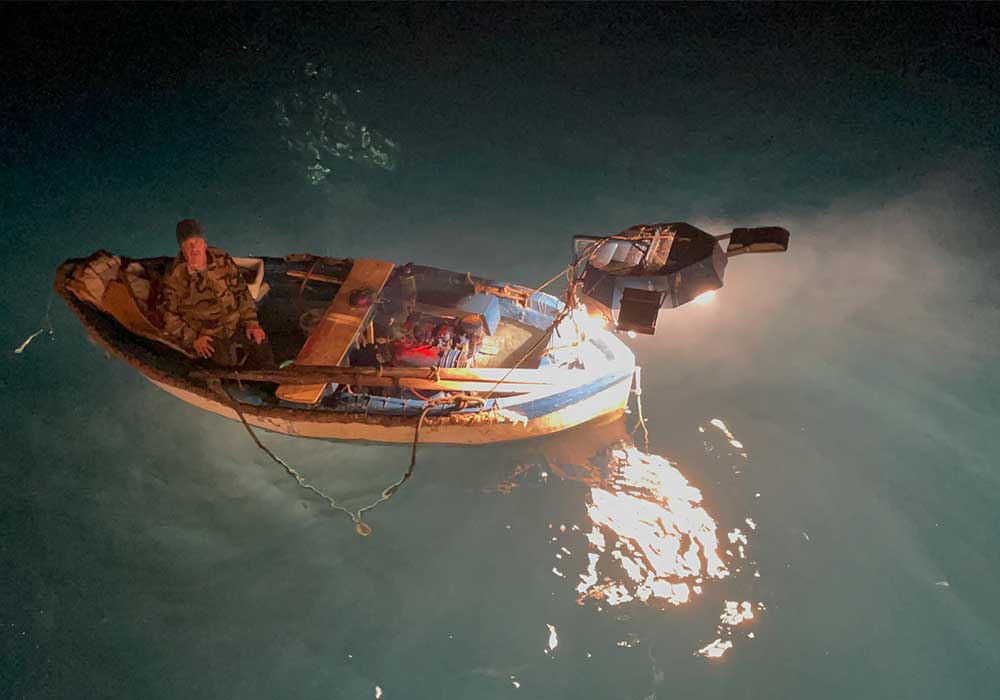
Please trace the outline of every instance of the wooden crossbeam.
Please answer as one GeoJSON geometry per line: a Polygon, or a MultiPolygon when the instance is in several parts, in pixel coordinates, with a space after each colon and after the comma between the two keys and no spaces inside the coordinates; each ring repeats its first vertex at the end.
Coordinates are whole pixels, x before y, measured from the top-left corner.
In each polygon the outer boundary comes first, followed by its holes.
{"type": "MultiPolygon", "coordinates": [[[[375,307],[374,303],[364,307],[351,307],[350,298],[355,291],[369,288],[376,299],[383,288],[394,267],[393,263],[367,259],[360,259],[355,261],[347,277],[295,359],[295,365],[306,366],[316,365],[336,366],[341,363],[375,307]]],[[[319,401],[325,388],[326,383],[311,385],[280,385],[275,394],[283,400],[314,405],[319,401]]]]}

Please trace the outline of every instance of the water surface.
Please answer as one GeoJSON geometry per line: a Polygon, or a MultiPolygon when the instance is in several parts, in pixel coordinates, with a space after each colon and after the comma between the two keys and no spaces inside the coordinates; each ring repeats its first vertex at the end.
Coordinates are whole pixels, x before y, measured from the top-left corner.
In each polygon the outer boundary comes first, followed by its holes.
{"type": "MultiPolygon", "coordinates": [[[[896,7],[257,7],[5,7],[12,72],[3,112],[3,378],[0,689],[8,697],[666,698],[670,697],[993,698],[1000,690],[1000,619],[995,602],[998,472],[996,201],[997,15],[991,5],[896,7]],[[314,253],[422,262],[527,284],[541,283],[567,262],[573,233],[611,233],[638,223],[684,219],[718,233],[738,225],[781,224],[794,233],[788,254],[734,259],[716,302],[662,314],[657,336],[631,341],[641,365],[650,442],[600,455],[606,437],[589,428],[559,441],[479,448],[421,446],[416,474],[392,500],[369,515],[373,535],[359,538],[349,520],[297,488],[233,423],[182,404],[101,353],[57,301],[47,331],[13,353],[43,321],[55,265],[100,248],[136,257],[171,253],[175,221],[201,218],[213,242],[239,254],[314,253]]],[[[325,490],[357,508],[405,470],[408,448],[310,442],[268,435],[267,443],[325,490]]]]}

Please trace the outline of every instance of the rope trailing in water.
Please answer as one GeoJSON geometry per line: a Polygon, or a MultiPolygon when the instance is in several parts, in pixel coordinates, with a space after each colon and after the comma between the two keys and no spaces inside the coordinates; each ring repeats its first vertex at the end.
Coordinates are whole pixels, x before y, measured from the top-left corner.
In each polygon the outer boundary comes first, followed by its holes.
{"type": "Polygon", "coordinates": [[[50,291],[46,307],[45,313],[42,320],[43,325],[36,331],[27,337],[18,347],[14,349],[14,354],[23,354],[32,341],[41,334],[47,331],[50,337],[54,335],[54,329],[50,317],[52,301],[54,296],[54,292],[50,291]]]}
{"type": "MultiPolygon", "coordinates": [[[[427,415],[432,409],[442,405],[455,404],[455,410],[459,410],[470,404],[478,404],[482,408],[485,404],[483,400],[477,397],[466,394],[456,394],[448,396],[444,396],[426,400],[426,404],[422,409],[415,426],[414,434],[411,451],[411,459],[406,471],[398,481],[384,490],[380,498],[373,503],[359,510],[358,517],[392,497],[398,490],[412,475],[416,462],[420,431],[427,415]]],[[[359,529],[359,534],[369,534],[371,530],[366,524],[369,533],[362,533],[359,529]]]]}
{"type": "Polygon", "coordinates": [[[292,477],[301,488],[312,492],[327,502],[331,509],[347,514],[355,524],[355,528],[359,534],[366,536],[371,533],[371,528],[361,520],[360,512],[355,513],[337,503],[334,499],[307,482],[297,470],[269,449],[258,437],[246,419],[244,414],[240,407],[239,403],[220,382],[218,386],[229,399],[232,406],[244,427],[257,447],[267,454],[270,458],[284,468],[287,473],[292,477]]]}
{"type": "Polygon", "coordinates": [[[389,500],[412,475],[415,468],[420,431],[427,415],[431,410],[443,404],[454,403],[457,408],[471,403],[483,405],[483,399],[465,394],[441,397],[429,400],[422,410],[416,423],[412,445],[410,462],[406,471],[399,480],[385,489],[376,501],[356,511],[352,511],[336,502],[333,498],[307,482],[297,470],[263,444],[241,410],[239,401],[233,397],[220,381],[217,385],[217,391],[221,391],[228,399],[237,416],[256,446],[282,467],[294,479],[298,486],[313,493],[326,501],[332,510],[343,512],[354,521],[356,532],[362,536],[369,536],[373,530],[363,519],[364,513],[389,500]]]}
{"type": "Polygon", "coordinates": [[[649,453],[649,433],[643,413],[642,398],[641,373],[641,367],[635,366],[634,377],[635,388],[633,391],[636,397],[639,422],[637,426],[632,431],[633,434],[638,427],[642,427],[644,435],[644,449],[647,454],[649,453]]]}

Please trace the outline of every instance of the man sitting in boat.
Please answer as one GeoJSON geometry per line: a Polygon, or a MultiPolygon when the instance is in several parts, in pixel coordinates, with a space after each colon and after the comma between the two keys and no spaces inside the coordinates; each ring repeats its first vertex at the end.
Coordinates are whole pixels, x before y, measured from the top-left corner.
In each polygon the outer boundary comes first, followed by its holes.
{"type": "Polygon", "coordinates": [[[158,306],[164,325],[164,331],[188,351],[192,351],[209,363],[221,367],[241,366],[250,369],[274,368],[273,354],[265,332],[258,322],[255,303],[233,259],[223,249],[207,246],[202,227],[196,219],[184,219],[176,225],[176,238],[181,251],[161,281],[158,306]]]}

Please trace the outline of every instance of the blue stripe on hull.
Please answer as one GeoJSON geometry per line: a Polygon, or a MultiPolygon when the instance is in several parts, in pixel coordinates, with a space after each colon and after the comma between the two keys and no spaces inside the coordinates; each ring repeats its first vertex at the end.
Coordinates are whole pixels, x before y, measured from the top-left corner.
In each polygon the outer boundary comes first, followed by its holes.
{"type": "Polygon", "coordinates": [[[608,388],[627,380],[631,381],[632,373],[631,371],[626,374],[606,375],[592,382],[572,388],[560,393],[533,400],[528,400],[523,403],[507,406],[508,409],[524,415],[530,420],[558,411],[579,402],[608,388]]]}

